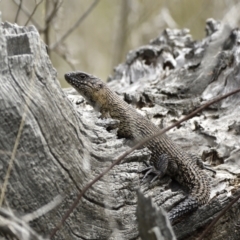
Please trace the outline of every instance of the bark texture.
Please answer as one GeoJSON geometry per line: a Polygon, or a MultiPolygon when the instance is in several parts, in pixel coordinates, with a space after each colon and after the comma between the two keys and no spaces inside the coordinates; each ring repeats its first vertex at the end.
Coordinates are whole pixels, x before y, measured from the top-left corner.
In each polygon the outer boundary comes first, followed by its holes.
{"type": "MultiPolygon", "coordinates": [[[[4,198],[3,207],[11,209],[20,217],[35,211],[50,202],[60,194],[63,199],[61,204],[29,223],[34,230],[44,237],[48,235],[77,197],[77,193],[91,180],[112,163],[113,159],[128,148],[125,139],[117,139],[115,130],[111,130],[115,122],[110,119],[105,120],[99,119],[99,113],[95,112],[85,100],[72,89],[62,90],[57,79],[57,75],[49,59],[45,46],[34,27],[21,27],[4,22],[0,28],[0,110],[0,144],[1,148],[0,173],[1,184],[6,178],[6,172],[11,161],[14,147],[22,120],[24,122],[4,198]]],[[[128,103],[133,105],[144,115],[160,127],[168,125],[195,109],[206,100],[240,87],[239,42],[239,30],[230,28],[210,19],[206,25],[206,38],[200,41],[193,41],[187,30],[166,30],[158,37],[145,46],[130,52],[125,62],[117,67],[108,84],[120,94],[128,103]]],[[[136,151],[121,164],[115,167],[89,190],[54,239],[140,239],[136,214],[137,198],[137,190],[141,190],[145,196],[151,196],[153,202],[168,211],[187,195],[175,184],[169,184],[168,177],[151,185],[147,182],[141,183],[141,175],[138,171],[145,167],[144,161],[149,160],[150,152],[146,149],[136,151]]],[[[225,206],[230,202],[239,187],[240,167],[240,95],[236,94],[207,109],[197,116],[167,134],[186,150],[202,156],[217,172],[216,176],[207,170],[207,173],[212,180],[212,190],[210,202],[185,218],[173,227],[177,239],[195,239],[218,213],[225,206]]],[[[238,239],[240,206],[238,201],[224,216],[208,235],[207,239],[238,239]]]]}

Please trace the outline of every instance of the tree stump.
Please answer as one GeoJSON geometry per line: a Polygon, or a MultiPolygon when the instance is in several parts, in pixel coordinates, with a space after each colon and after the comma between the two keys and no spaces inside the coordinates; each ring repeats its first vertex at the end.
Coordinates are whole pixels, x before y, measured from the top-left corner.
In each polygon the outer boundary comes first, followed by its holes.
{"type": "MultiPolygon", "coordinates": [[[[129,148],[125,139],[118,139],[112,126],[115,122],[111,119],[102,120],[87,102],[72,89],[61,89],[56,73],[47,54],[46,48],[34,26],[22,27],[8,23],[2,23],[0,29],[0,59],[1,71],[0,112],[1,150],[0,177],[4,193],[3,208],[12,210],[15,215],[24,219],[24,215],[31,213],[52,201],[59,194],[63,199],[61,203],[29,223],[30,227],[40,235],[47,238],[69,208],[83,187],[111,164],[115,158],[129,148]],[[3,182],[8,178],[5,192],[3,182]]],[[[141,113],[160,127],[168,125],[194,110],[205,101],[240,87],[239,60],[239,30],[231,28],[209,18],[206,24],[206,37],[200,41],[194,41],[187,30],[166,30],[148,44],[130,52],[125,62],[116,67],[113,76],[108,79],[108,84],[141,113]]],[[[55,235],[54,239],[140,239],[136,214],[137,200],[137,190],[143,191],[144,196],[150,196],[154,203],[168,211],[186,196],[185,192],[174,183],[169,184],[170,179],[166,177],[154,184],[147,182],[141,182],[142,175],[138,172],[145,167],[144,161],[149,161],[150,152],[146,149],[139,149],[129,156],[89,189],[61,229],[55,235]]],[[[212,191],[209,203],[188,215],[173,227],[177,239],[195,239],[221,210],[231,201],[239,186],[240,166],[240,94],[236,94],[212,106],[167,134],[185,150],[198,155],[212,165],[217,174],[206,171],[212,183],[212,191]]],[[[211,231],[206,239],[238,239],[240,204],[239,200],[224,216],[211,231]]]]}

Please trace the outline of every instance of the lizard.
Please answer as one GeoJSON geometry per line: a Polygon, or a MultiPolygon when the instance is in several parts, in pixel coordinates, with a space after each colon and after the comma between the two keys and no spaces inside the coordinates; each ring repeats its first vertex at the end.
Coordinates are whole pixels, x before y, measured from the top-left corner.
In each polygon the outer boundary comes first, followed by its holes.
{"type": "MultiPolygon", "coordinates": [[[[150,161],[151,165],[148,169],[147,175],[151,172],[155,173],[157,177],[161,178],[166,174],[174,179],[188,190],[188,194],[186,198],[171,210],[168,214],[170,222],[173,223],[185,214],[196,210],[198,207],[207,203],[210,196],[210,182],[201,165],[198,156],[194,157],[185,151],[165,134],[162,134],[146,143],[143,147],[147,147],[151,152],[151,157],[150,161]]],[[[76,89],[78,93],[84,97],[94,109],[100,112],[105,119],[110,117],[119,121],[118,132],[117,131],[118,136],[132,141],[132,143],[136,143],[147,137],[155,133],[160,130],[156,125],[139,113],[130,105],[126,102],[117,94],[113,91],[100,79],[92,75],[80,71],[65,73],[65,78],[68,83],[76,89]]]]}

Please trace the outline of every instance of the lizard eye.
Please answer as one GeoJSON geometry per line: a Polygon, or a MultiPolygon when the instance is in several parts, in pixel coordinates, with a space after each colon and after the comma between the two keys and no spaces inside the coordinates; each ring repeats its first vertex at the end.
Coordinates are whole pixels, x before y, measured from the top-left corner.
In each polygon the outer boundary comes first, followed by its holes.
{"type": "Polygon", "coordinates": [[[81,80],[82,80],[86,79],[86,75],[82,74],[80,76],[81,80]]]}
{"type": "Polygon", "coordinates": [[[96,91],[99,91],[102,87],[103,89],[103,84],[99,83],[98,82],[95,86],[96,91]]]}

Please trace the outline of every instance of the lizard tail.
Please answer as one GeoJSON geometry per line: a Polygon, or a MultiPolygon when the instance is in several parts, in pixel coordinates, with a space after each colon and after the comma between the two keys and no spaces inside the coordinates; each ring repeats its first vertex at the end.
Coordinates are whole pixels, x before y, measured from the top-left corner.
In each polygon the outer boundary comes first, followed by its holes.
{"type": "Polygon", "coordinates": [[[186,214],[187,213],[194,211],[198,208],[199,204],[198,201],[191,196],[190,196],[181,202],[174,208],[169,212],[169,219],[172,224],[178,219],[182,216],[186,214]]]}

